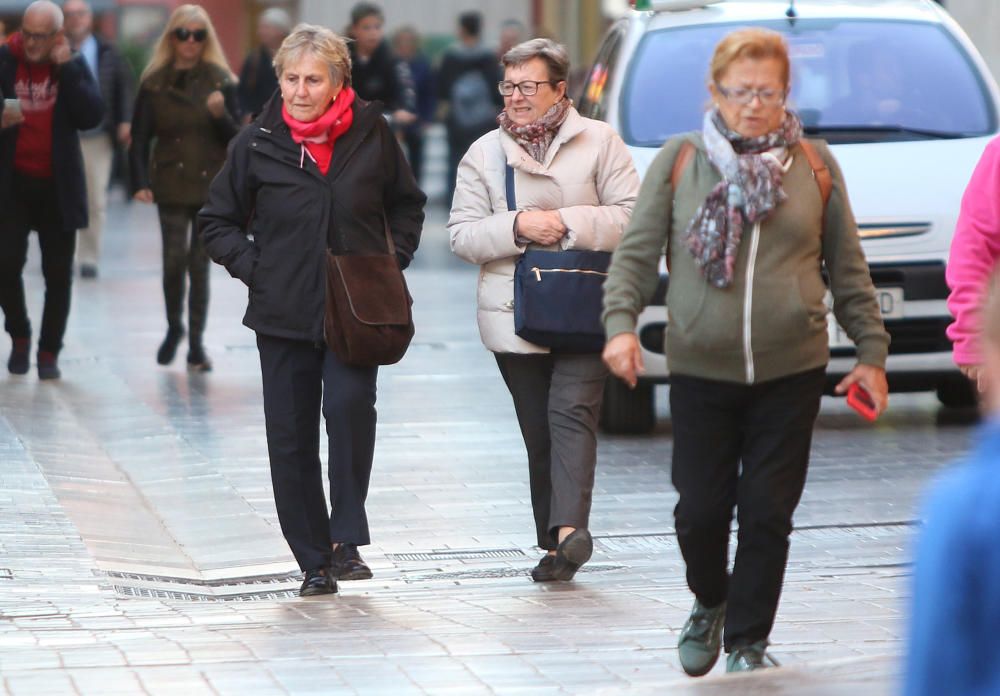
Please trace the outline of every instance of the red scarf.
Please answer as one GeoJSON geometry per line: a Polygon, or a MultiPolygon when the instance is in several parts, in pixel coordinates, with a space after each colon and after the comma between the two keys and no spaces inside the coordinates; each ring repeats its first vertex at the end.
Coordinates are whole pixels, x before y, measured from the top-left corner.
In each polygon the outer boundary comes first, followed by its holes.
{"type": "Polygon", "coordinates": [[[22,35],[17,31],[8,39],[9,50],[17,62],[15,81],[15,96],[20,100],[24,121],[19,127],[15,148],[14,168],[21,173],[40,178],[52,177],[52,134],[53,116],[58,87],[54,66],[50,63],[29,63],[25,60],[22,35]]]}
{"type": "Polygon", "coordinates": [[[327,175],[332,157],[335,141],[352,126],[353,112],[351,107],[355,99],[355,93],[351,87],[345,87],[335,98],[324,114],[314,121],[308,122],[299,121],[289,114],[284,104],[282,106],[282,117],[290,130],[292,139],[303,147],[303,152],[307,151],[322,173],[327,175]]]}

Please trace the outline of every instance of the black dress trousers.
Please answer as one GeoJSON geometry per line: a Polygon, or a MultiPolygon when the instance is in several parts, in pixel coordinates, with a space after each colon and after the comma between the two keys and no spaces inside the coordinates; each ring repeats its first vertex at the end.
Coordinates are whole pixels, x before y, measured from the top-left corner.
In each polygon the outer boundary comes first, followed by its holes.
{"type": "Polygon", "coordinates": [[[282,532],[302,570],[324,568],[329,564],[332,543],[370,544],[365,504],[373,460],[376,428],[376,393],[377,367],[361,368],[344,365],[325,345],[259,334],[257,338],[262,374],[266,432],[275,502],[282,532]],[[320,413],[325,419],[329,450],[330,512],[324,498],[320,454],[320,413]]]}

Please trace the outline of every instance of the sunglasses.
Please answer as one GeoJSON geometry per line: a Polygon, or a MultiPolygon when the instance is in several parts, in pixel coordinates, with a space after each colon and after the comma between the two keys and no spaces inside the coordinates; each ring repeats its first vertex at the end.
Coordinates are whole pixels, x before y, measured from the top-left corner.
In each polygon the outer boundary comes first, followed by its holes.
{"type": "Polygon", "coordinates": [[[173,30],[173,35],[178,41],[185,42],[192,39],[198,43],[204,42],[206,40],[208,33],[206,29],[197,29],[192,31],[184,27],[180,27],[173,30]]]}

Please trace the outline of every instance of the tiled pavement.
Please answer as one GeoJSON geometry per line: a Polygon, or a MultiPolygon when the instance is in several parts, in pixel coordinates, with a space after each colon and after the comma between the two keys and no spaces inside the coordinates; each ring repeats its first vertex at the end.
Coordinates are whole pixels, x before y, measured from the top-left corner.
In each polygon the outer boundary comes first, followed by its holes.
{"type": "MultiPolygon", "coordinates": [[[[375,544],[365,551],[376,579],[343,585],[337,598],[298,599],[294,564],[278,532],[267,472],[257,360],[251,333],[239,325],[246,293],[219,268],[214,271],[208,346],[217,368],[208,376],[155,366],[153,356],[163,331],[155,218],[152,209],[114,204],[102,279],[77,283],[60,384],[41,384],[33,377],[0,377],[0,686],[9,694],[572,693],[881,695],[894,692],[907,598],[908,551],[919,493],[929,476],[965,448],[969,427],[940,412],[929,394],[893,396],[893,411],[876,428],[865,425],[841,404],[829,399],[818,422],[810,479],[799,512],[773,650],[785,668],[734,679],[719,672],[697,682],[682,676],[674,644],[690,603],[672,527],[673,492],[669,483],[670,428],[666,407],[652,437],[602,437],[592,527],[598,538],[595,557],[572,585],[533,585],[526,573],[536,559],[523,453],[509,401],[491,358],[480,346],[474,324],[475,270],[450,258],[440,210],[433,212],[417,262],[409,273],[419,333],[407,358],[380,374],[378,446],[369,509],[375,544]]],[[[40,312],[41,283],[34,256],[28,280],[35,318],[40,312]]]]}

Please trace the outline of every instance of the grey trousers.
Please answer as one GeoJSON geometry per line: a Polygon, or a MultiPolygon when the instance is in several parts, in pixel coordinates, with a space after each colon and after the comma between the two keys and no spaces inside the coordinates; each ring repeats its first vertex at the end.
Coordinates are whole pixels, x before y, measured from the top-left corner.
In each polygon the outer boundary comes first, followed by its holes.
{"type": "Polygon", "coordinates": [[[511,394],[528,457],[530,489],[538,546],[549,551],[556,548],[559,527],[588,528],[596,464],[596,434],[607,371],[598,354],[523,354],[496,353],[495,357],[504,380],[511,394]]]}

